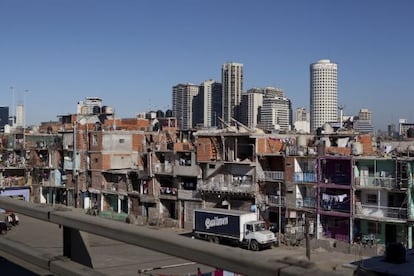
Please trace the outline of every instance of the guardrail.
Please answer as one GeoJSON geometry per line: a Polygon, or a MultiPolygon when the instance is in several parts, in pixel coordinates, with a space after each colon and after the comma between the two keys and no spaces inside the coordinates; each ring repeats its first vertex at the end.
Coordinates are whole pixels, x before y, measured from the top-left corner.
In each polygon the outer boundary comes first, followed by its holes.
{"type": "MultiPolygon", "coordinates": [[[[160,235],[159,231],[142,226],[123,224],[121,228],[119,222],[104,219],[73,211],[69,208],[56,207],[40,204],[36,204],[5,197],[0,197],[0,207],[28,216],[45,221],[63,226],[64,238],[63,253],[68,258],[75,249],[74,243],[77,237],[71,239],[70,234],[77,235],[72,231],[83,231],[163,253],[210,266],[217,267],[245,275],[282,275],[332,275],[332,273],[318,269],[314,263],[292,258],[286,258],[282,260],[257,254],[251,251],[241,251],[233,248],[192,239],[167,232],[160,235]]],[[[35,265],[40,265],[41,261],[31,256],[41,253],[32,252],[32,255],[16,255],[28,262],[35,262],[35,265]]],[[[13,254],[16,248],[10,247],[5,249],[9,254],[13,254]]],[[[91,275],[88,269],[84,274],[76,275],[91,275]]]]}

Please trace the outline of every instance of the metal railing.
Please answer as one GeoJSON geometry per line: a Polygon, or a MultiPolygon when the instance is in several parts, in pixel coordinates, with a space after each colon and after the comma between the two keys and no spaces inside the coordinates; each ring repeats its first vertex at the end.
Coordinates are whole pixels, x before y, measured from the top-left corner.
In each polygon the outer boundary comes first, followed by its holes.
{"type": "MultiPolygon", "coordinates": [[[[53,207],[48,205],[30,203],[5,197],[0,197],[0,207],[27,216],[63,226],[64,238],[63,252],[69,253],[75,247],[76,239],[67,238],[75,232],[83,231],[111,239],[123,242],[196,262],[246,275],[257,275],[259,271],[261,275],[305,275],[312,273],[319,275],[329,275],[327,271],[319,270],[314,263],[292,258],[281,260],[274,257],[268,257],[258,258],[257,252],[247,251],[241,251],[236,248],[227,247],[223,251],[223,246],[189,238],[165,231],[161,236],[160,232],[146,227],[123,223],[121,228],[120,223],[72,211],[68,208],[53,207]]],[[[0,245],[2,250],[33,264],[43,267],[52,271],[51,266],[56,257],[50,256],[46,258],[39,251],[33,250],[29,252],[12,245],[5,239],[0,239],[0,245]]],[[[57,274],[60,275],[91,275],[91,270],[72,274],[57,274]]]]}
{"type": "Polygon", "coordinates": [[[316,199],[314,198],[306,197],[308,198],[296,199],[296,207],[301,208],[316,208],[316,199]]]}
{"type": "Polygon", "coordinates": [[[286,205],[286,197],[284,196],[280,196],[271,195],[267,196],[267,204],[271,206],[278,206],[285,207],[286,205]]]}
{"type": "Polygon", "coordinates": [[[407,208],[391,207],[386,207],[370,205],[359,205],[356,209],[356,213],[357,215],[361,215],[365,217],[374,217],[399,219],[403,219],[403,220],[407,219],[407,208]]]}
{"type": "Polygon", "coordinates": [[[294,181],[297,182],[303,182],[316,183],[317,181],[317,173],[315,172],[295,172],[294,175],[294,181]]]}
{"type": "Polygon", "coordinates": [[[396,178],[390,177],[373,177],[365,176],[363,177],[355,177],[355,185],[361,187],[370,187],[381,188],[396,189],[400,187],[397,185],[396,178]]]}
{"type": "Polygon", "coordinates": [[[263,176],[262,176],[265,181],[279,181],[284,180],[284,171],[263,171],[263,176]]]}

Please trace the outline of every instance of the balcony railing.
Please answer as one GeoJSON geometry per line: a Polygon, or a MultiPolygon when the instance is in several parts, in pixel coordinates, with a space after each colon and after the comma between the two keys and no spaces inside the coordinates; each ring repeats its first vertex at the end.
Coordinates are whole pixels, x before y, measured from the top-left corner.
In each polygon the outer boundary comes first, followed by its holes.
{"type": "Polygon", "coordinates": [[[316,172],[295,172],[294,177],[294,181],[297,182],[303,182],[316,183],[317,181],[317,176],[316,172]]]}
{"type": "Polygon", "coordinates": [[[296,202],[296,207],[299,208],[316,208],[316,202],[315,198],[311,198],[309,197],[307,198],[297,199],[296,202]]]}
{"type": "Polygon", "coordinates": [[[258,177],[264,179],[265,181],[269,181],[270,182],[275,181],[275,182],[284,180],[284,171],[264,171],[262,175],[258,177]]]}
{"type": "Polygon", "coordinates": [[[173,187],[169,187],[161,186],[160,189],[160,194],[165,195],[177,195],[178,191],[178,189],[173,187]]]}
{"type": "Polygon", "coordinates": [[[357,205],[356,209],[356,213],[357,215],[361,215],[365,217],[388,218],[399,219],[407,219],[407,208],[391,207],[386,207],[370,205],[357,205]]]}
{"type": "Polygon", "coordinates": [[[286,198],[285,196],[281,196],[269,195],[267,197],[267,204],[271,206],[275,206],[280,207],[278,206],[285,207],[286,205],[286,198]]]}
{"type": "Polygon", "coordinates": [[[164,164],[158,163],[160,164],[154,164],[154,173],[164,173],[169,174],[173,173],[173,165],[171,164],[164,164]]]}
{"type": "Polygon", "coordinates": [[[178,189],[178,199],[186,200],[190,200],[199,199],[201,200],[201,196],[200,191],[194,190],[190,190],[178,189]]]}
{"type": "Polygon", "coordinates": [[[368,187],[383,188],[394,189],[398,189],[399,187],[396,182],[396,179],[392,177],[373,177],[366,176],[362,177],[356,177],[355,180],[355,185],[361,187],[368,187]]]}
{"type": "Polygon", "coordinates": [[[255,191],[255,186],[252,181],[245,181],[241,183],[217,181],[209,180],[211,181],[202,181],[198,182],[197,186],[197,190],[202,191],[228,192],[239,193],[254,193],[255,191]]]}

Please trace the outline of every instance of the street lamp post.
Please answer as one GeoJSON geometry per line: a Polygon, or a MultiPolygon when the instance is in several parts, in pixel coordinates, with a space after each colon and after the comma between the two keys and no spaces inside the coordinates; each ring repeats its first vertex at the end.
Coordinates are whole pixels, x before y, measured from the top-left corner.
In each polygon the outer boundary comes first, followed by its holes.
{"type": "Polygon", "coordinates": [[[12,119],[11,126],[14,126],[15,122],[14,108],[15,104],[15,97],[14,88],[15,87],[11,86],[10,87],[12,94],[12,103],[11,118],[12,119]]]}
{"type": "Polygon", "coordinates": [[[25,152],[26,148],[26,139],[25,135],[26,121],[26,114],[27,110],[26,105],[26,94],[30,91],[26,89],[23,95],[23,149],[25,152]]]}

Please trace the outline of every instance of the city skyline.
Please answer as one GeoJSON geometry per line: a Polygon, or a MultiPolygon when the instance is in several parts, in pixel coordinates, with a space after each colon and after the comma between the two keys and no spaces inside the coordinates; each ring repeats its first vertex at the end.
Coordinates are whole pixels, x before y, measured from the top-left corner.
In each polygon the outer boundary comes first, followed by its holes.
{"type": "Polygon", "coordinates": [[[237,6],[230,1],[205,3],[200,1],[157,1],[142,3],[131,1],[66,1],[21,1],[0,3],[0,26],[3,36],[0,50],[2,54],[0,87],[3,97],[1,104],[15,111],[18,103],[25,102],[28,125],[57,119],[57,115],[76,112],[76,103],[86,97],[101,97],[106,105],[113,106],[117,117],[133,117],[141,111],[171,109],[171,88],[178,83],[201,83],[209,78],[221,82],[220,68],[223,63],[234,62],[243,64],[243,92],[255,87],[277,87],[283,89],[295,108],[304,106],[309,110],[309,97],[310,91],[309,64],[321,59],[328,59],[338,64],[338,104],[344,107],[344,115],[357,115],[361,107],[371,110],[374,128],[385,130],[387,124],[396,124],[401,117],[414,122],[414,114],[408,100],[413,84],[412,71],[414,40],[409,34],[414,23],[410,12],[414,7],[412,1],[349,1],[345,2],[315,1],[292,1],[288,3],[276,1],[239,1],[237,6]],[[224,28],[229,21],[234,23],[231,28],[224,28]],[[13,109],[11,85],[13,89],[15,105],[13,109]]]}

